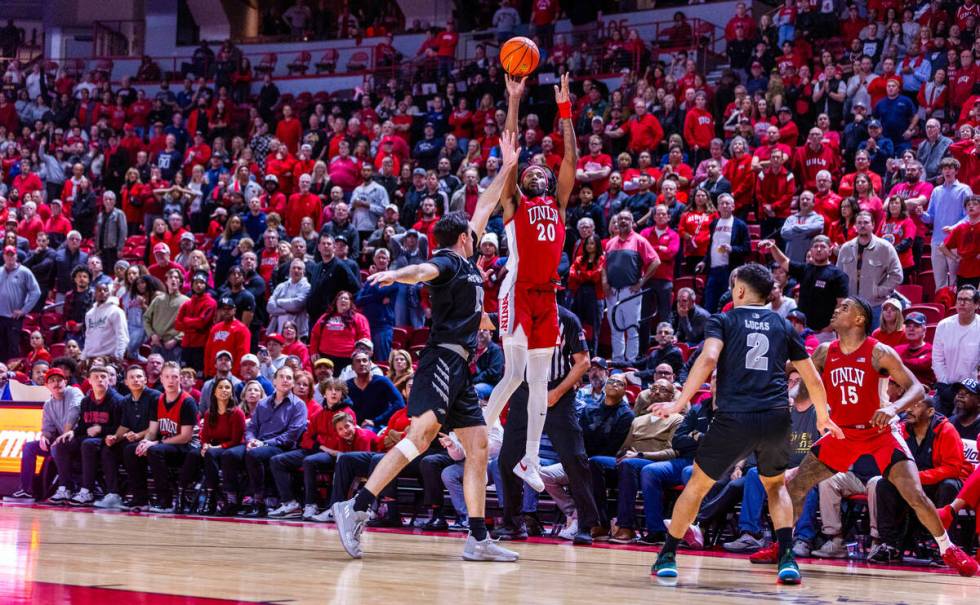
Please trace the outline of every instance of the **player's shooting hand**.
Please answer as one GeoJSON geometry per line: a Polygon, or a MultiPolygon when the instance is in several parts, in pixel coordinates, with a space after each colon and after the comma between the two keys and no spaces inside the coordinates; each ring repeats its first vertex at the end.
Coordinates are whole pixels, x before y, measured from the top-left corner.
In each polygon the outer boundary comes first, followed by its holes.
{"type": "Polygon", "coordinates": [[[519,153],[519,145],[517,139],[517,133],[505,130],[500,138],[499,145],[501,150],[502,164],[506,168],[518,165],[519,153]]]}
{"type": "Polygon", "coordinates": [[[525,89],[525,85],[527,78],[526,76],[518,79],[508,74],[505,74],[505,85],[509,96],[518,99],[522,97],[525,89]]]}
{"type": "Polygon", "coordinates": [[[554,86],[555,96],[556,103],[564,103],[570,101],[569,84],[569,74],[565,73],[560,78],[560,86],[554,86]]]}
{"type": "Polygon", "coordinates": [[[818,431],[821,433],[829,433],[837,439],[843,439],[844,435],[842,431],[831,419],[828,418],[822,422],[818,419],[817,424],[818,431]]]}
{"type": "Polygon", "coordinates": [[[389,286],[395,282],[395,271],[381,271],[376,273],[369,275],[367,279],[368,284],[372,285],[389,286]]]}
{"type": "Polygon", "coordinates": [[[878,409],[873,416],[871,420],[872,425],[879,428],[888,426],[895,417],[896,413],[889,405],[878,409]]]}

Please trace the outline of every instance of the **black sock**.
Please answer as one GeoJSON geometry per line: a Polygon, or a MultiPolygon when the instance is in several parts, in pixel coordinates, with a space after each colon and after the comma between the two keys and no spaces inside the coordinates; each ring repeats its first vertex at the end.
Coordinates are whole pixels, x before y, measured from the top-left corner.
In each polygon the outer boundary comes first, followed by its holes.
{"type": "Polygon", "coordinates": [[[487,537],[487,532],[486,521],[484,517],[472,517],[471,515],[468,519],[470,532],[477,541],[484,541],[487,537]]]}
{"type": "Polygon", "coordinates": [[[661,554],[666,553],[676,554],[677,548],[680,541],[679,539],[674,537],[668,532],[667,532],[664,545],[661,549],[661,554]]]}
{"type": "Polygon", "coordinates": [[[365,488],[361,488],[356,495],[354,499],[354,503],[353,507],[355,511],[359,511],[364,512],[373,507],[376,501],[376,496],[365,488]]]}
{"type": "Polygon", "coordinates": [[[776,529],[777,540],[779,547],[780,558],[787,553],[792,551],[793,535],[793,528],[789,527],[786,528],[776,529]]]}

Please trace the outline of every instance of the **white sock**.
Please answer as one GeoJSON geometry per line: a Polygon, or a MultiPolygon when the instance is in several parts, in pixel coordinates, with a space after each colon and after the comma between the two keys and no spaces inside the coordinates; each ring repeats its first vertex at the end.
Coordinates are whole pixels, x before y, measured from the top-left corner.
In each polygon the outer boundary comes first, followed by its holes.
{"type": "Polygon", "coordinates": [[[949,549],[953,546],[951,541],[948,536],[947,532],[944,531],[941,536],[934,537],[939,547],[940,553],[942,556],[949,549]]]}
{"type": "Polygon", "coordinates": [[[500,382],[495,385],[484,411],[485,421],[488,427],[493,427],[499,418],[501,413],[513,394],[524,380],[525,370],[527,363],[527,349],[525,345],[506,342],[503,345],[505,360],[504,374],[500,382]]]}
{"type": "Polygon", "coordinates": [[[549,377],[554,348],[534,349],[528,353],[527,372],[529,391],[527,413],[528,418],[526,444],[526,456],[532,460],[538,463],[541,436],[543,432],[548,409],[547,400],[548,396],[547,383],[549,377]]]}

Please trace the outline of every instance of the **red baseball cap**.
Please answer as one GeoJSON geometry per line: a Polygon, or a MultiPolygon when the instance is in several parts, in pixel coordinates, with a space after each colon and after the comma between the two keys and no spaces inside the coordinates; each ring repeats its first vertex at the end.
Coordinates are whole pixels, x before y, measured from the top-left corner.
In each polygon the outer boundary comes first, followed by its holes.
{"type": "Polygon", "coordinates": [[[285,340],[283,336],[277,333],[271,333],[266,335],[266,339],[269,341],[274,341],[280,344],[285,344],[285,340]]]}
{"type": "Polygon", "coordinates": [[[153,248],[153,253],[162,253],[169,254],[170,252],[169,246],[165,243],[162,242],[157,244],[153,248]]]}
{"type": "Polygon", "coordinates": [[[52,377],[60,377],[63,379],[68,380],[64,372],[61,368],[51,368],[46,372],[45,377],[45,382],[49,381],[52,377]]]}
{"type": "Polygon", "coordinates": [[[12,254],[17,255],[17,248],[11,245],[8,245],[4,247],[3,252],[5,254],[12,254]]]}

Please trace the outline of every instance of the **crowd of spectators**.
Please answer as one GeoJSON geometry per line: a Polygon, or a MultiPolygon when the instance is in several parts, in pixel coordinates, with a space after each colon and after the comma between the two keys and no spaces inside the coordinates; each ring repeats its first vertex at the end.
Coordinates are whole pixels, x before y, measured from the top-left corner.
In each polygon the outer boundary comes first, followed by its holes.
{"type": "MultiPolygon", "coordinates": [[[[149,95],[139,85],[8,65],[0,98],[0,220],[5,226],[0,291],[0,379],[48,386],[41,440],[26,446],[20,498],[38,494],[33,457],[52,455],[60,473],[54,503],[328,520],[322,506],[342,498],[405,433],[413,361],[427,334],[428,301],[424,286],[367,286],[370,273],[424,262],[434,250],[434,222],[448,211],[470,212],[500,165],[498,144],[505,118],[502,73],[494,60],[482,54],[462,68],[455,64],[456,26],[448,24],[420,49],[418,66],[446,84],[424,93],[381,78],[369,79],[351,100],[283,96],[268,76],[255,94],[194,62],[184,83],[149,95]],[[332,472],[330,494],[321,494],[317,478],[332,472]],[[304,475],[302,498],[291,483],[304,475]]],[[[973,469],[964,463],[962,439],[977,439],[980,344],[980,114],[978,4],[935,2],[923,7],[849,6],[839,15],[801,1],[755,19],[741,3],[725,31],[731,69],[711,83],[685,52],[658,54],[662,41],[642,40],[627,27],[602,41],[603,55],[632,66],[612,91],[602,78],[581,77],[574,83],[573,115],[580,151],[561,267],[561,301],[581,319],[594,363],[578,395],[578,410],[600,515],[594,539],[662,541],[664,495],[689,477],[691,458],[711,418],[711,390],[685,416],[661,421],[648,413],[649,404],[675,396],[698,352],[708,315],[727,309],[730,269],[751,259],[771,264],[776,281],[769,305],[793,324],[811,349],[835,336],[828,325],[837,301],[858,294],[874,307],[874,337],[894,347],[934,396],[909,412],[905,426],[928,493],[948,512],[977,506],[956,493],[973,469]],[[636,493],[643,495],[645,520],[634,519],[636,493]],[[618,486],[618,503],[607,502],[607,483],[618,486]]],[[[840,498],[867,490],[875,504],[876,561],[900,558],[904,536],[893,489],[856,469],[820,489],[803,524],[797,527],[800,552],[841,556],[840,498]]],[[[423,482],[428,528],[464,528],[460,446],[449,434],[405,471],[423,482]],[[443,512],[443,488],[451,494],[454,510],[443,512]]],[[[723,516],[741,499],[740,533],[725,548],[742,552],[762,546],[762,486],[747,459],[701,510],[703,524],[723,516]]],[[[532,82],[521,107],[521,162],[559,168],[564,147],[548,86],[532,82]]],[[[484,277],[486,312],[494,314],[508,246],[500,216],[492,219],[474,260],[484,277]]],[[[534,21],[543,52],[540,74],[593,69],[575,49],[534,21]]],[[[503,374],[503,355],[487,330],[470,367],[483,398],[503,374]]],[[[566,473],[552,465],[544,472],[547,488],[569,521],[562,536],[575,536],[577,517],[566,473]]],[[[810,403],[793,391],[796,450],[804,453],[817,435],[810,403]]],[[[401,525],[396,494],[388,492],[380,524],[401,525]]],[[[533,528],[536,499],[528,493],[523,508],[533,528]]]]}

